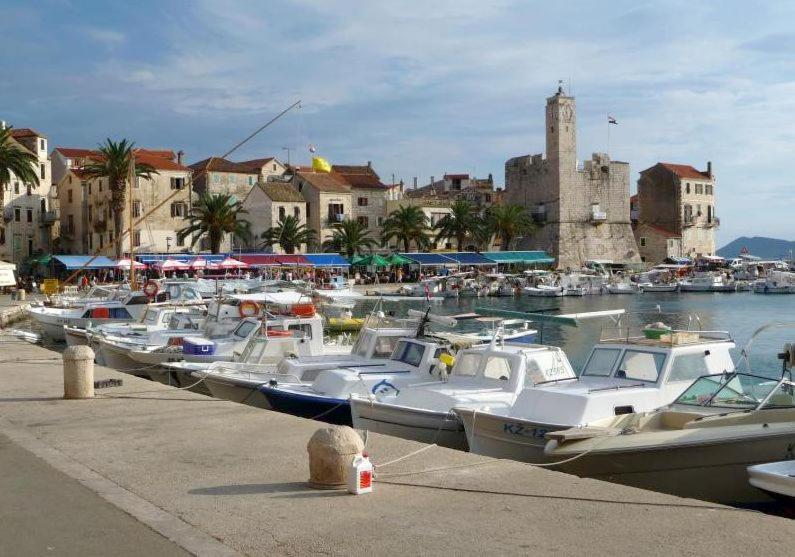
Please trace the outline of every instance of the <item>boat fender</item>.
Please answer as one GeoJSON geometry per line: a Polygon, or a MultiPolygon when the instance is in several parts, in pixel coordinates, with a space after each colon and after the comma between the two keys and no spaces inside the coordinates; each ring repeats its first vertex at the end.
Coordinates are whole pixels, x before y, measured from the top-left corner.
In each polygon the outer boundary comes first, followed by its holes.
{"type": "Polygon", "coordinates": [[[238,308],[238,312],[240,317],[252,317],[258,315],[260,311],[260,306],[255,302],[251,300],[244,300],[239,303],[238,308]]]}
{"type": "Polygon", "coordinates": [[[146,296],[151,298],[155,297],[159,290],[159,285],[153,280],[148,280],[143,287],[143,291],[146,295],[146,296]]]}

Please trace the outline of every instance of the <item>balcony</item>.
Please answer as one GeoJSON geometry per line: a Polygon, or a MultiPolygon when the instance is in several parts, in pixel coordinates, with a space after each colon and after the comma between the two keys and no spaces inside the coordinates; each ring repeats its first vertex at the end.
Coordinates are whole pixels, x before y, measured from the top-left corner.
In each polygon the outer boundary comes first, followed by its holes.
{"type": "Polygon", "coordinates": [[[682,219],[682,227],[689,227],[693,226],[698,223],[697,222],[697,218],[695,216],[691,215],[685,215],[682,219]]]}
{"type": "Polygon", "coordinates": [[[50,211],[46,211],[40,214],[41,216],[39,224],[43,227],[52,226],[59,218],[59,212],[56,210],[52,210],[50,211]]]}
{"type": "Polygon", "coordinates": [[[329,214],[328,219],[325,226],[331,226],[335,224],[343,222],[348,219],[348,215],[341,213],[335,214],[329,214]]]}
{"type": "Polygon", "coordinates": [[[720,225],[720,219],[717,217],[713,217],[712,219],[708,219],[705,224],[706,228],[707,227],[713,228],[711,227],[718,228],[720,225]]]}

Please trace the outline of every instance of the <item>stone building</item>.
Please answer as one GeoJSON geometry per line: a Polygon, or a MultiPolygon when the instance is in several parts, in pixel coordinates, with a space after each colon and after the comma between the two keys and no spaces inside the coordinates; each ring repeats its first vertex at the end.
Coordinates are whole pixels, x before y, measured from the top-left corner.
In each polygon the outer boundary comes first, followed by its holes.
{"type": "Polygon", "coordinates": [[[194,177],[193,184],[194,193],[200,194],[208,191],[212,194],[224,193],[233,195],[239,200],[245,199],[255,184],[266,182],[274,178],[283,176],[286,170],[285,166],[273,157],[240,162],[235,162],[219,157],[212,157],[189,165],[194,177]]]}
{"type": "Polygon", "coordinates": [[[715,178],[709,161],[706,170],[701,171],[689,165],[666,163],[658,163],[640,173],[637,198],[638,218],[635,233],[639,246],[640,254],[644,261],[652,264],[657,263],[670,256],[695,258],[699,256],[715,254],[715,231],[720,223],[715,211],[715,178]],[[665,236],[666,242],[660,242],[660,235],[665,236]]]}
{"type": "Polygon", "coordinates": [[[370,237],[377,240],[380,236],[382,224],[388,214],[387,203],[391,200],[399,199],[401,195],[401,188],[400,184],[387,185],[382,183],[378,174],[373,169],[369,161],[367,165],[335,165],[332,170],[343,177],[351,189],[352,199],[352,218],[367,227],[370,237]]]}
{"type": "Polygon", "coordinates": [[[567,96],[560,87],[556,94],[546,100],[546,159],[540,154],[515,157],[505,163],[505,201],[527,207],[540,227],[533,235],[520,239],[519,249],[543,249],[555,257],[559,268],[579,268],[588,260],[612,261],[618,263],[639,263],[640,259],[630,223],[629,188],[629,163],[614,161],[605,153],[596,153],[580,167],[577,161],[576,128],[576,107],[574,97],[567,96]]]}
{"type": "MultiPolygon", "coordinates": [[[[272,181],[256,184],[251,190],[243,202],[243,207],[247,212],[243,217],[251,223],[251,238],[245,247],[250,248],[256,248],[262,245],[262,234],[271,227],[276,226],[281,219],[286,216],[295,216],[301,224],[307,225],[307,204],[304,198],[291,183],[272,181]]],[[[274,252],[279,253],[282,249],[278,245],[273,247],[274,252]]],[[[307,246],[302,246],[301,251],[306,251],[307,246]]]]}
{"type": "Polygon", "coordinates": [[[429,185],[407,190],[404,196],[412,198],[426,198],[447,199],[452,202],[458,199],[466,199],[479,208],[484,209],[500,203],[502,196],[502,190],[495,189],[493,178],[490,173],[486,179],[472,177],[468,174],[445,174],[442,180],[434,180],[433,176],[429,185]]]}
{"type": "MultiPolygon", "coordinates": [[[[57,204],[52,187],[51,165],[48,154],[47,137],[37,131],[26,128],[16,128],[11,130],[11,140],[20,148],[36,156],[35,168],[38,180],[36,183],[24,183],[12,173],[9,181],[0,193],[0,205],[3,219],[0,225],[0,259],[18,264],[36,253],[51,253],[54,239],[58,235],[57,216],[57,204]]],[[[0,121],[0,126],[5,127],[5,123],[0,121]]]]}
{"type": "MultiPolygon", "coordinates": [[[[177,231],[187,225],[187,218],[192,202],[190,188],[190,169],[182,165],[174,151],[137,149],[135,161],[151,165],[158,172],[150,179],[138,178],[132,186],[133,197],[132,220],[147,215],[146,220],[133,230],[133,247],[136,251],[153,252],[181,251],[187,249],[190,241],[178,242],[177,231]]],[[[95,151],[79,149],[57,148],[59,155],[59,166],[63,172],[58,188],[62,226],[62,251],[66,253],[81,254],[98,252],[105,255],[115,255],[113,213],[110,205],[111,193],[107,178],[89,178],[81,168],[89,161],[98,159],[101,155],[95,151]]],[[[130,220],[129,205],[126,201],[121,216],[124,231],[127,231],[130,220]]],[[[122,239],[123,252],[130,253],[129,234],[122,239]]]]}

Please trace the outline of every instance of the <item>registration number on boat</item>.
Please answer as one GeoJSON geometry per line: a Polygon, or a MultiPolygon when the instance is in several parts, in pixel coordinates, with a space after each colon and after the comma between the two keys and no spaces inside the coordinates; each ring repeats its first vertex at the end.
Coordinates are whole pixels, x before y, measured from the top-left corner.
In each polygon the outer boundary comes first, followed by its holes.
{"type": "Polygon", "coordinates": [[[508,434],[521,436],[534,439],[543,439],[549,430],[545,428],[529,427],[521,424],[511,423],[503,423],[503,432],[508,434]]]}

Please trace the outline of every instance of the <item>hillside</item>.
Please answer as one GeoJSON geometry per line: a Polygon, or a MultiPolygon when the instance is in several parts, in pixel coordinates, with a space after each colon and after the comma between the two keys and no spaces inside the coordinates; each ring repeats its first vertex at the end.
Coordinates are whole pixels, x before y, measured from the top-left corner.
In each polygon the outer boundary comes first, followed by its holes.
{"type": "Polygon", "coordinates": [[[795,241],[790,241],[764,237],[741,237],[734,240],[725,246],[716,251],[718,256],[729,258],[737,257],[743,247],[747,248],[751,255],[757,256],[766,259],[775,259],[784,258],[789,259],[795,250],[795,241]]]}

